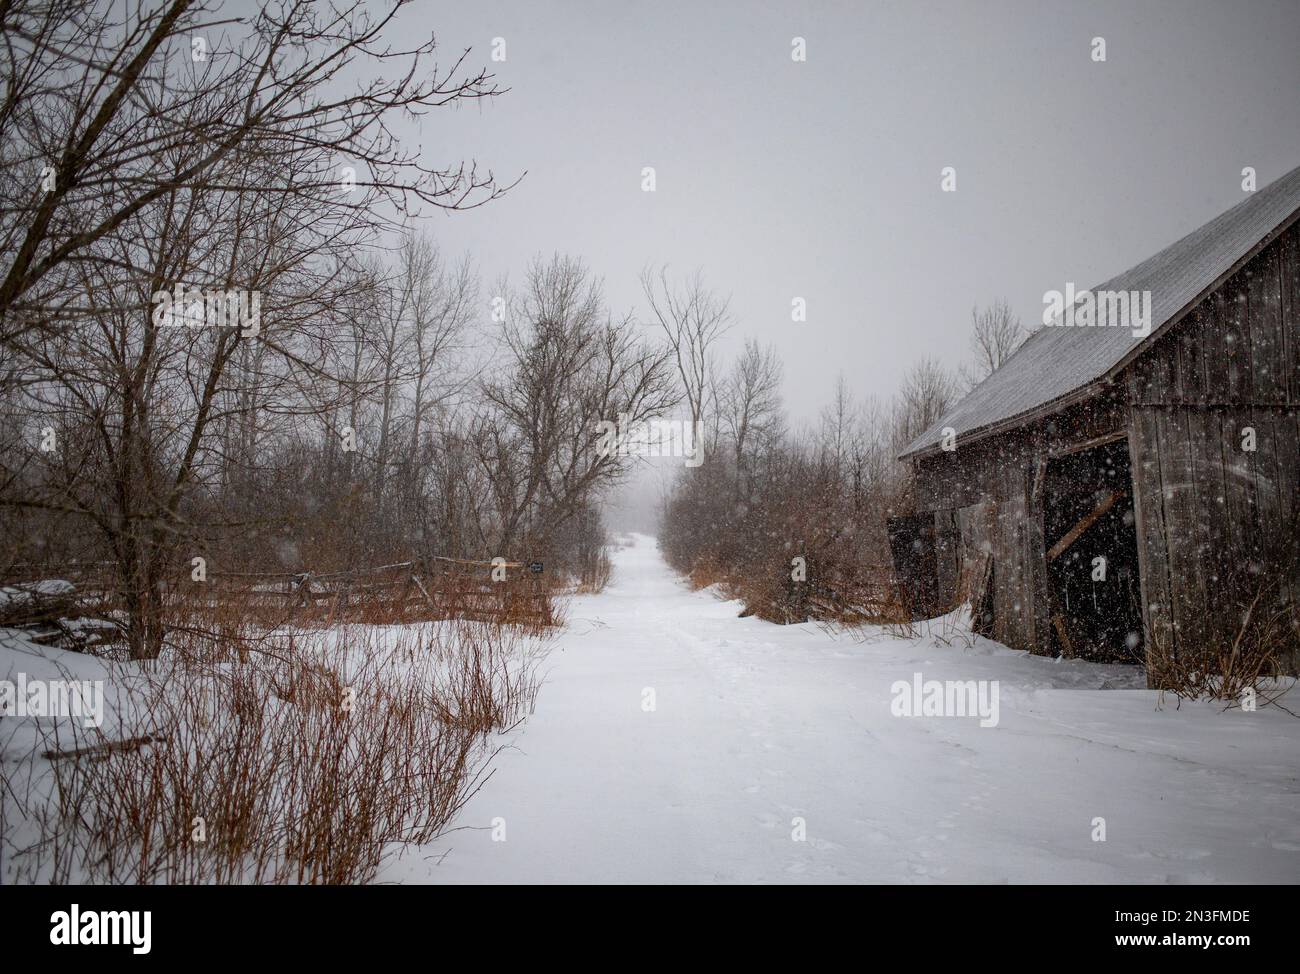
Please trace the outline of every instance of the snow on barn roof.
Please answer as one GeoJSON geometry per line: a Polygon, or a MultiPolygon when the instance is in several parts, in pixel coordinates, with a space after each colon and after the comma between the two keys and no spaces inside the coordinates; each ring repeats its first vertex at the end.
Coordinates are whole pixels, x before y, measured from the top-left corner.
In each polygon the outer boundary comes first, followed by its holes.
{"type": "Polygon", "coordinates": [[[950,427],[960,437],[981,436],[1017,425],[1028,415],[1054,411],[1095,392],[1094,384],[1110,377],[1204,297],[1292,221],[1300,209],[1300,166],[1143,262],[1094,288],[1092,292],[1151,292],[1150,334],[1138,339],[1130,327],[1110,326],[1105,302],[1098,302],[1097,327],[1041,327],[997,370],[992,373],[900,454],[900,458],[937,448],[943,430],[950,427]]]}

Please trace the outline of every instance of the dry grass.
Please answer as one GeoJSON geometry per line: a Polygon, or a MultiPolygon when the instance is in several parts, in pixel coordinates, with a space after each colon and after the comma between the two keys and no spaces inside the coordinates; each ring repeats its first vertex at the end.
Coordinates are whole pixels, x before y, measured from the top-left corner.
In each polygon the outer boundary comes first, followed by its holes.
{"type": "Polygon", "coordinates": [[[533,656],[512,628],[462,622],[397,629],[349,626],[336,634],[258,635],[246,630],[236,640],[177,633],[163,659],[139,668],[137,678],[120,685],[121,726],[85,729],[65,725],[47,732],[32,757],[34,771],[20,792],[10,787],[4,797],[6,822],[24,820],[34,840],[10,852],[7,881],[117,883],[355,883],[373,880],[386,858],[404,844],[428,842],[437,836],[484,779],[493,736],[530,714],[539,682],[533,656]]]}
{"type": "Polygon", "coordinates": [[[600,552],[581,569],[576,588],[577,594],[596,594],[604,590],[610,579],[612,572],[612,564],[608,552],[608,548],[602,548],[600,552]]]}
{"type": "Polygon", "coordinates": [[[1273,679],[1289,671],[1288,660],[1294,642],[1292,609],[1284,601],[1272,597],[1277,582],[1259,585],[1243,613],[1241,624],[1231,644],[1207,653],[1182,656],[1163,644],[1158,633],[1153,633],[1148,655],[1148,681],[1151,686],[1180,698],[1224,701],[1232,708],[1253,694],[1259,705],[1274,702],[1285,690],[1273,691],[1273,679]]]}
{"type": "Polygon", "coordinates": [[[785,557],[754,572],[727,576],[718,583],[725,593],[745,603],[744,616],[753,616],[779,624],[796,624],[814,620],[841,630],[864,626],[904,624],[912,617],[892,581],[889,569],[841,565],[832,558],[810,555],[805,558],[806,578],[800,582],[792,579],[790,561],[785,557]]]}
{"type": "Polygon", "coordinates": [[[733,596],[736,588],[732,576],[715,560],[708,558],[701,558],[692,567],[687,576],[691,590],[697,591],[717,585],[726,593],[733,596]]]}

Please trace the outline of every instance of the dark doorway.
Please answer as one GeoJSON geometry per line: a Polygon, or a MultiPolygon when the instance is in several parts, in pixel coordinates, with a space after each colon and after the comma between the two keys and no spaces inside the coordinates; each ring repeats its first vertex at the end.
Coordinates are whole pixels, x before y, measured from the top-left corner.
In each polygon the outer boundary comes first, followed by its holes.
{"type": "Polygon", "coordinates": [[[1047,569],[1052,637],[1058,655],[1102,661],[1141,662],[1144,653],[1139,571],[1129,452],[1126,438],[1049,460],[1044,487],[1044,535],[1047,545],[1047,569]]]}
{"type": "Polygon", "coordinates": [[[938,576],[936,562],[935,516],[932,511],[919,514],[894,517],[887,520],[887,528],[896,581],[901,595],[914,619],[926,619],[938,614],[938,576]]]}

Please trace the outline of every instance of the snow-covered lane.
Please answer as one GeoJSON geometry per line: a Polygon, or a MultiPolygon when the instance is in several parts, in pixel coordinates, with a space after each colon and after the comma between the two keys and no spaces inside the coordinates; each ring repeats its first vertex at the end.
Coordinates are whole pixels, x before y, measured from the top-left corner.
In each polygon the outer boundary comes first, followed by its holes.
{"type": "Polygon", "coordinates": [[[835,638],[813,625],[782,627],[737,616],[738,604],[690,590],[663,562],[651,538],[637,535],[634,545],[616,553],[613,579],[603,594],[574,600],[533,716],[511,739],[491,778],[460,814],[458,828],[437,845],[410,852],[385,870],[382,880],[414,882],[1300,882],[1300,721],[1271,707],[1251,714],[1168,700],[1162,709],[1132,669],[1033,658],[989,642],[835,638]],[[891,711],[891,684],[920,672],[928,680],[999,680],[999,724],[983,728],[976,717],[897,717],[891,711]],[[1097,819],[1105,819],[1105,841],[1097,841],[1097,819]]]}

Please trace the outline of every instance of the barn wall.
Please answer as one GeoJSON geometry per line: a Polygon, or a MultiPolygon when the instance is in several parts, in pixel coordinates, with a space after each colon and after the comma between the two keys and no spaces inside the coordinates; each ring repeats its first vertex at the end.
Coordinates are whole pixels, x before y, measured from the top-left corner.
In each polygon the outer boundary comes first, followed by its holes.
{"type": "Polygon", "coordinates": [[[1100,396],[1087,403],[1007,433],[980,439],[949,452],[940,451],[915,462],[917,510],[934,511],[938,533],[960,526],[960,551],[948,563],[941,557],[938,561],[940,596],[951,605],[958,599],[962,564],[968,567],[983,555],[993,559],[991,637],[1011,647],[1040,654],[1052,653],[1043,522],[1042,480],[1048,455],[1081,446],[1097,437],[1124,430],[1126,414],[1122,401],[1114,396],[1100,396]]]}
{"type": "Polygon", "coordinates": [[[967,564],[972,557],[991,556],[994,562],[991,637],[1014,648],[1035,651],[1038,647],[1032,621],[1032,595],[1027,583],[1031,571],[1025,562],[1023,534],[1027,511],[1025,473],[1032,463],[1035,444],[1032,436],[1018,435],[984,439],[951,452],[942,452],[919,463],[916,485],[918,509],[933,511],[940,529],[956,524],[965,526],[960,553],[948,552],[939,561],[941,598],[951,606],[958,598],[960,567],[952,564],[959,558],[967,564]]]}
{"type": "Polygon", "coordinates": [[[1262,586],[1267,594],[1255,611],[1290,614],[1290,670],[1300,664],[1300,635],[1295,628],[1300,597],[1300,556],[1297,552],[1300,429],[1300,227],[1292,227],[1192,311],[1171,333],[1161,338],[1126,372],[1125,387],[1132,404],[1129,422],[1148,646],[1183,659],[1210,655],[1231,644],[1246,607],[1262,586]],[[1247,428],[1255,430],[1255,451],[1243,449],[1247,428]]]}
{"type": "Polygon", "coordinates": [[[1017,489],[1006,477],[1006,466],[1017,466],[1028,470],[1048,453],[1068,451],[1097,437],[1125,430],[1128,412],[1119,389],[1114,394],[1098,396],[1082,404],[1008,432],[979,439],[967,445],[958,440],[954,451],[937,451],[919,458],[915,464],[916,480],[915,495],[917,510],[958,509],[996,497],[1007,497],[1017,489]]]}
{"type": "Polygon", "coordinates": [[[1128,401],[1136,405],[1177,405],[1200,406],[1253,404],[1282,406],[1300,404],[1300,325],[1296,314],[1300,304],[1300,223],[1295,224],[1195,308],[1170,332],[1160,338],[1124,373],[1128,401]]]}
{"type": "Polygon", "coordinates": [[[1297,469],[1300,417],[1292,407],[1236,407],[1208,409],[1184,407],[1135,407],[1132,413],[1131,435],[1139,549],[1149,646],[1182,659],[1212,655],[1232,643],[1247,605],[1262,586],[1267,593],[1255,612],[1289,612],[1292,620],[1290,669],[1298,662],[1295,614],[1300,601],[1300,560],[1296,548],[1300,473],[1297,469]],[[1242,450],[1242,429],[1255,429],[1256,451],[1242,450]]]}

